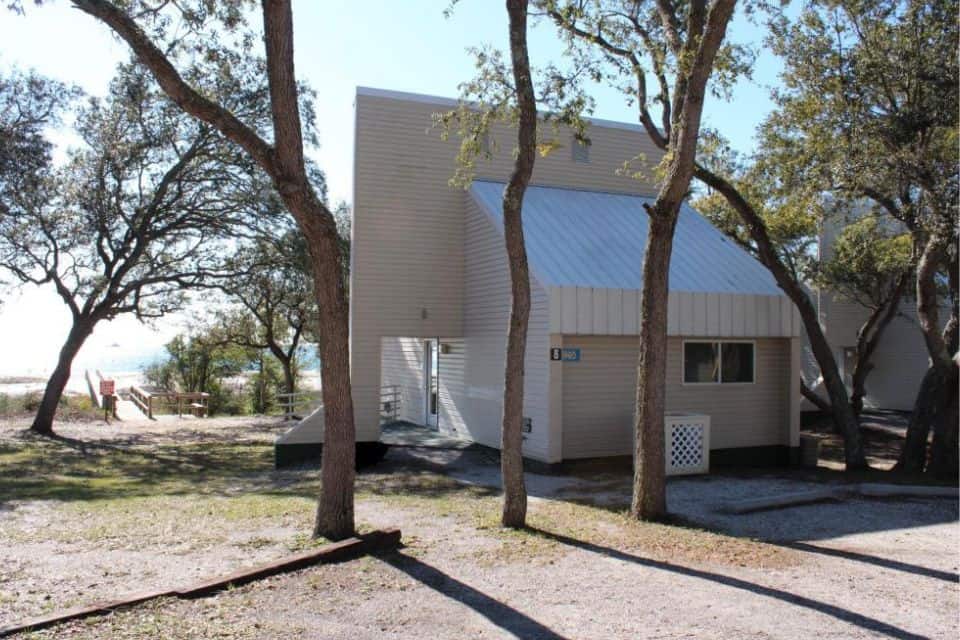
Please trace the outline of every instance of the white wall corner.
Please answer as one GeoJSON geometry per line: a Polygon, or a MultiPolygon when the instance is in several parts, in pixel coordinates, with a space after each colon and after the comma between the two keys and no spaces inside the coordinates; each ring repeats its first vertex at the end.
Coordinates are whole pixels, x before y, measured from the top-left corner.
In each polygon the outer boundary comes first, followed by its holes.
{"type": "Polygon", "coordinates": [[[801,391],[802,357],[802,338],[793,336],[790,340],[790,380],[789,399],[788,442],[790,447],[798,447],[800,442],[800,412],[802,397],[801,391]]]}
{"type": "MultiPolygon", "coordinates": [[[[562,411],[563,366],[561,361],[550,360],[549,366],[548,397],[548,412],[549,418],[547,440],[547,463],[559,463],[562,459],[563,418],[562,411]]],[[[563,334],[550,334],[550,347],[563,347],[563,334]]],[[[549,358],[549,353],[543,355],[549,358]]]]}

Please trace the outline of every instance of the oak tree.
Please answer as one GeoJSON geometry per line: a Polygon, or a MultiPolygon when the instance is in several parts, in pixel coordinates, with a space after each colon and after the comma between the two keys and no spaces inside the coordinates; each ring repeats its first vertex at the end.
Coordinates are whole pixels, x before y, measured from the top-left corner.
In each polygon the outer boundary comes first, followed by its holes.
{"type": "Polygon", "coordinates": [[[6,199],[8,210],[0,219],[0,267],[18,283],[52,287],[71,314],[71,327],[45,389],[31,429],[43,434],[52,434],[55,412],[69,377],[73,359],[98,324],[128,313],[141,320],[155,319],[184,307],[186,290],[229,276],[221,259],[227,249],[242,241],[250,220],[256,218],[263,182],[256,167],[213,129],[184,116],[161,96],[147,75],[137,66],[122,66],[103,100],[93,99],[75,113],[75,130],[83,144],[71,151],[64,166],[37,171],[24,167],[38,187],[13,194],[6,199]]]}
{"type": "Polygon", "coordinates": [[[837,236],[830,250],[830,255],[821,262],[816,283],[829,293],[837,294],[867,309],[867,317],[858,330],[851,381],[850,403],[856,415],[862,413],[867,379],[874,366],[872,359],[887,327],[898,314],[912,275],[911,243],[908,234],[899,233],[874,215],[869,214],[843,228],[837,236]]]}
{"type": "Polygon", "coordinates": [[[625,94],[637,108],[640,122],[665,155],[657,168],[658,193],[653,203],[645,206],[649,222],[642,272],[640,344],[635,420],[634,482],[631,515],[642,520],[659,520],[666,517],[664,418],[665,408],[668,279],[674,234],[681,204],[687,196],[694,169],[704,103],[715,67],[714,91],[742,70],[735,47],[724,43],[727,27],[734,13],[736,0],[693,0],[684,4],[661,0],[545,0],[537,4],[555,22],[573,50],[591,52],[599,58],[602,77],[625,94]],[[652,96],[647,87],[647,74],[653,74],[659,85],[652,96]],[[658,104],[661,116],[658,126],[651,114],[653,104],[658,104]]]}
{"type": "Polygon", "coordinates": [[[155,3],[146,1],[72,0],[75,7],[105,24],[130,47],[136,59],[150,70],[165,93],[182,110],[218,131],[238,146],[264,170],[306,239],[317,301],[325,430],[321,464],[321,489],[314,534],[338,540],[354,534],[355,427],[349,364],[348,302],[341,269],[343,261],[336,220],[311,183],[304,156],[304,122],[313,116],[301,106],[302,89],[295,74],[293,14],[290,0],[261,0],[263,63],[269,94],[272,136],[258,130],[225,103],[202,92],[194,79],[215,76],[236,77],[234,67],[255,56],[254,45],[262,40],[247,27],[247,3],[239,0],[212,3],[201,0],[185,0],[174,3],[155,3]],[[214,62],[197,66],[197,59],[214,62]]]}

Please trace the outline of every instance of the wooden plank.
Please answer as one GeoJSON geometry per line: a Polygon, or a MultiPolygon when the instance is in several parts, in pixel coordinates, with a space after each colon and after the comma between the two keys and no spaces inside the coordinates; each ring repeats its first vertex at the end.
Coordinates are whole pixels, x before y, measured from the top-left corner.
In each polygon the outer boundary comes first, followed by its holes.
{"type": "Polygon", "coordinates": [[[839,500],[848,496],[852,492],[847,488],[827,488],[749,499],[726,503],[719,508],[719,512],[733,514],[744,514],[763,510],[780,508],[814,503],[829,500],[839,500]]]}
{"type": "Polygon", "coordinates": [[[6,627],[0,628],[0,637],[11,635],[28,631],[38,630],[66,622],[96,615],[101,615],[126,606],[130,606],[151,600],[175,595],[172,590],[156,590],[133,593],[113,601],[102,601],[91,604],[76,607],[25,620],[6,627]]]}
{"type": "Polygon", "coordinates": [[[282,558],[278,560],[180,588],[144,591],[131,594],[116,600],[99,602],[69,609],[26,620],[0,629],[0,637],[42,629],[66,622],[102,614],[121,608],[131,606],[162,597],[196,598],[208,595],[232,586],[237,586],[267,577],[300,569],[316,564],[338,562],[350,560],[365,554],[392,551],[400,545],[401,533],[399,529],[373,531],[364,535],[325,545],[316,549],[282,558]]]}
{"type": "Polygon", "coordinates": [[[859,489],[861,495],[869,497],[936,497],[957,499],[960,495],[960,491],[957,487],[939,486],[905,485],[870,483],[862,483],[859,489]]]}
{"type": "Polygon", "coordinates": [[[292,555],[273,561],[200,582],[174,590],[178,596],[188,598],[203,596],[233,586],[237,586],[277,574],[293,571],[314,564],[336,562],[352,559],[366,553],[394,548],[399,544],[400,532],[397,528],[386,531],[375,531],[362,537],[349,538],[345,540],[329,544],[313,550],[292,555]]]}

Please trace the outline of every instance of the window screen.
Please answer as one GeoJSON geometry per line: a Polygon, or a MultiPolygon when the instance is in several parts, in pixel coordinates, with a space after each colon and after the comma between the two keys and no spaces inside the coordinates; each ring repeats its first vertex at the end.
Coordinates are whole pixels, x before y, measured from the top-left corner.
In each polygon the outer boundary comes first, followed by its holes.
{"type": "Polygon", "coordinates": [[[749,383],[754,381],[754,345],[750,343],[740,343],[730,342],[721,344],[721,383],[749,383]]]}
{"type": "Polygon", "coordinates": [[[717,343],[707,342],[685,342],[684,347],[684,383],[701,383],[718,382],[719,367],[717,343]]]}

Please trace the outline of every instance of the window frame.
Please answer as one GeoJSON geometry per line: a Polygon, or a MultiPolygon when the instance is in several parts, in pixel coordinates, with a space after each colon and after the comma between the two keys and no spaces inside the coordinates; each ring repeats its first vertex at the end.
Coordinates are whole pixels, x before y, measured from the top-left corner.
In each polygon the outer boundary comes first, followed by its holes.
{"type": "Polygon", "coordinates": [[[682,340],[681,353],[680,373],[682,386],[747,386],[756,384],[758,375],[757,366],[757,341],[753,339],[729,339],[691,338],[682,340]],[[685,378],[686,347],[687,343],[704,344],[712,344],[717,346],[717,357],[718,381],[688,382],[685,378]],[[752,380],[748,382],[724,382],[722,378],[723,374],[722,355],[724,343],[729,344],[752,344],[752,380]]]}

